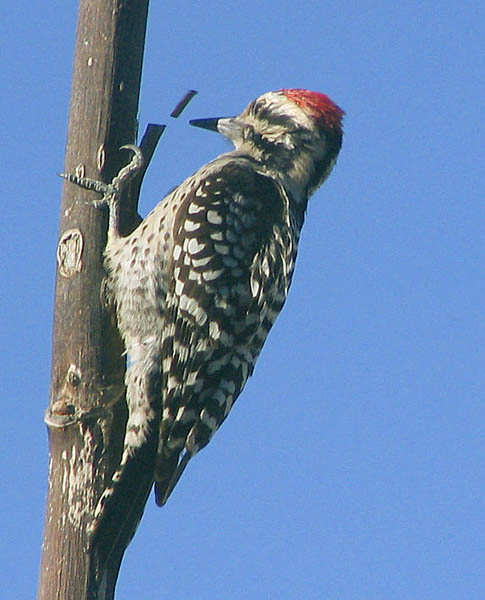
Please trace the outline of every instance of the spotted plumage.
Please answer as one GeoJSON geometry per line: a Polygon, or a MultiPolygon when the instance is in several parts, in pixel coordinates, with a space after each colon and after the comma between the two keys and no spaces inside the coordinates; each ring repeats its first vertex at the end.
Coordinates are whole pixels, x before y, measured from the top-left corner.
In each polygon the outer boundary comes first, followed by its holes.
{"type": "Polygon", "coordinates": [[[114,307],[128,357],[126,381],[129,416],[121,465],[97,508],[98,521],[116,498],[117,490],[149,489],[154,481],[157,504],[165,503],[191,457],[206,445],[228,415],[253,370],[268,333],[285,302],[292,279],[301,228],[303,224],[308,198],[330,173],[341,147],[343,112],[325,95],[305,90],[283,90],[268,93],[253,101],[240,116],[230,119],[199,120],[192,124],[219,131],[233,142],[235,149],[215,159],[186,180],[156,207],[131,235],[121,238],[115,226],[110,227],[105,255],[108,296],[114,307]]]}
{"type": "Polygon", "coordinates": [[[296,230],[288,221],[288,201],[271,179],[256,172],[251,161],[241,159],[235,165],[232,161],[204,177],[180,204],[174,224],[166,312],[167,322],[174,325],[175,335],[164,338],[162,345],[164,389],[164,397],[159,457],[156,473],[158,502],[163,502],[166,489],[170,487],[171,472],[181,451],[192,455],[205,446],[226,417],[252,371],[265,337],[283,303],[291,280],[297,244],[296,230]]]}

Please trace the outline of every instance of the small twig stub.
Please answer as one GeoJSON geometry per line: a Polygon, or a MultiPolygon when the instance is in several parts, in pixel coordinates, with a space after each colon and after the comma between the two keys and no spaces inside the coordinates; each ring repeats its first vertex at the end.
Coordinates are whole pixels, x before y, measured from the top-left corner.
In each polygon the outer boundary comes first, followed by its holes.
{"type": "Polygon", "coordinates": [[[170,116],[175,118],[179,117],[182,112],[186,107],[193,97],[197,94],[197,90],[189,90],[184,96],[178,103],[175,107],[170,114],[170,116]]]}
{"type": "Polygon", "coordinates": [[[76,273],[82,270],[83,237],[79,229],[68,229],[63,233],[59,241],[57,251],[57,259],[59,272],[63,277],[70,278],[76,273]]]}

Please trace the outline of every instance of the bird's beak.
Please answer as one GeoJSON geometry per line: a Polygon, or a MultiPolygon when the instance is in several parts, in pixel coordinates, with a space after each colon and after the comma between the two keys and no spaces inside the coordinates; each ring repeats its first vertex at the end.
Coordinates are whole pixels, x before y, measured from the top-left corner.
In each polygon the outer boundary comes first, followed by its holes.
{"type": "Polygon", "coordinates": [[[190,125],[206,129],[220,133],[231,140],[237,145],[239,140],[242,139],[243,123],[238,118],[230,117],[228,118],[218,118],[196,119],[189,121],[190,125]]]}
{"type": "Polygon", "coordinates": [[[221,119],[219,118],[205,118],[201,119],[194,119],[189,121],[189,124],[193,126],[217,132],[219,132],[218,123],[221,119]]]}

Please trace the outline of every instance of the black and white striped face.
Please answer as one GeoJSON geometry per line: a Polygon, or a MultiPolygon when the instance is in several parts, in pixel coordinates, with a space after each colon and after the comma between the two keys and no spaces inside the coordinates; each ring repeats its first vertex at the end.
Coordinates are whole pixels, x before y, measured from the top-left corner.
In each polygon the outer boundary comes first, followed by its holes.
{"type": "Polygon", "coordinates": [[[314,120],[308,115],[295,103],[287,99],[285,95],[279,92],[270,92],[261,96],[252,102],[237,119],[243,121],[245,126],[242,131],[242,139],[237,141],[243,142],[248,140],[257,145],[267,145],[268,150],[275,151],[278,145],[287,150],[294,150],[297,144],[301,141],[307,144],[313,142],[318,135],[314,120]]]}
{"type": "Polygon", "coordinates": [[[332,169],[341,146],[342,136],[341,121],[343,113],[328,97],[318,93],[305,90],[282,90],[264,94],[252,102],[239,116],[232,118],[223,118],[210,121],[218,132],[230,139],[238,152],[248,155],[264,164],[265,168],[281,179],[283,184],[292,191],[296,199],[309,196],[326,178],[332,169]]]}

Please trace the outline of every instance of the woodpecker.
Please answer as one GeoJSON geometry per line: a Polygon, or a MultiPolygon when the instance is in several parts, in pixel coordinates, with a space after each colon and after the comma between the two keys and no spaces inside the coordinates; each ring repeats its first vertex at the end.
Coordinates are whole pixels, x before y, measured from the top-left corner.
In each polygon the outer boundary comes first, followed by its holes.
{"type": "Polygon", "coordinates": [[[292,279],[300,234],[309,198],[331,173],[341,147],[343,111],[326,95],[302,89],[283,89],[258,96],[238,117],[193,120],[190,124],[218,132],[230,140],[235,148],[213,160],[183,182],[163,200],[129,236],[122,237],[117,228],[118,196],[109,202],[111,214],[105,257],[107,291],[127,353],[126,395],[129,414],[121,463],[97,508],[97,519],[101,518],[123,481],[129,493],[136,493],[138,480],[146,495],[154,482],[157,505],[165,504],[190,459],[209,443],[210,439],[225,420],[251,374],[269,332],[285,302],[292,279]]]}

